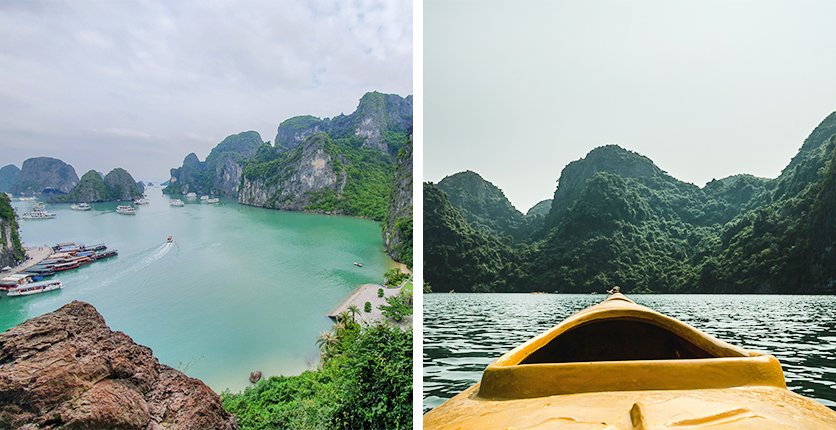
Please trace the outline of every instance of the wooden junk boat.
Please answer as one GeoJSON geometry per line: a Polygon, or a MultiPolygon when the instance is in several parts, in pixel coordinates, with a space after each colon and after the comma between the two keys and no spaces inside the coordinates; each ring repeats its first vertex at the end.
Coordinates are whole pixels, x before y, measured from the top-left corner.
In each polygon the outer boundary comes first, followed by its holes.
{"type": "Polygon", "coordinates": [[[745,350],[716,339],[682,322],[636,304],[620,293],[615,293],[599,304],[581,311],[500,357],[487,367],[480,382],[424,415],[424,430],[455,429],[561,429],[640,430],[663,429],[836,429],[836,412],[815,401],[787,390],[780,362],[773,356],[745,350]]]}

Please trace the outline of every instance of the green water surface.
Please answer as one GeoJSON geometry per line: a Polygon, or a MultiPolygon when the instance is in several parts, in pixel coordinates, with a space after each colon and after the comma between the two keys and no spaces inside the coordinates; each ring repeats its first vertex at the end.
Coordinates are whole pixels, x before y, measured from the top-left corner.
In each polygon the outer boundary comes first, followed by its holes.
{"type": "MultiPolygon", "coordinates": [[[[186,207],[170,207],[158,187],[147,190],[152,204],[138,207],[135,217],[115,214],[116,204],[93,204],[93,210],[85,212],[72,211],[68,205],[48,205],[47,210],[58,214],[54,220],[20,220],[22,237],[27,247],[74,240],[88,244],[102,242],[119,251],[118,257],[55,276],[65,285],[62,290],[26,297],[1,297],[0,302],[0,332],[57,308],[75,299],[93,303],[113,330],[124,331],[138,343],[149,346],[159,360],[205,382],[216,391],[244,388],[250,371],[261,370],[265,375],[296,374],[317,364],[316,336],[331,326],[326,314],[359,284],[380,281],[385,270],[393,264],[384,252],[379,223],[356,218],[285,212],[244,206],[228,200],[216,205],[186,201],[186,207]],[[174,235],[174,244],[165,244],[166,236],[174,235]],[[365,263],[363,268],[354,267],[355,260],[365,263]]],[[[13,202],[20,215],[30,209],[33,202],[13,202]]]]}

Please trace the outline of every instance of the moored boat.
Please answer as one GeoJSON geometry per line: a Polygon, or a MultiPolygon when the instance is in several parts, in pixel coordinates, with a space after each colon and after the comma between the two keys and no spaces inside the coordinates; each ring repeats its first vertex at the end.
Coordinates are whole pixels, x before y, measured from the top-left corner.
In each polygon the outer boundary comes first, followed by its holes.
{"type": "Polygon", "coordinates": [[[780,362],[773,356],[739,348],[714,338],[686,324],[637,304],[616,292],[599,304],[576,313],[551,329],[515,348],[494,361],[485,369],[480,382],[424,415],[424,430],[451,429],[521,428],[536,429],[662,429],[669,428],[708,429],[836,429],[836,412],[817,402],[787,390],[780,362]]]}
{"type": "Polygon", "coordinates": [[[194,199],[197,198],[197,194],[193,192],[190,192],[186,194],[186,198],[190,199],[194,199]]]}
{"type": "Polygon", "coordinates": [[[208,195],[204,195],[200,197],[201,202],[202,201],[205,201],[209,199],[209,196],[208,195]]]}
{"type": "Polygon", "coordinates": [[[220,202],[219,198],[208,198],[206,201],[206,203],[211,204],[216,204],[220,202]]]}
{"type": "Polygon", "coordinates": [[[93,258],[97,261],[113,257],[118,255],[118,251],[116,250],[111,250],[103,252],[97,253],[96,253],[93,258]]]}
{"type": "Polygon", "coordinates": [[[37,220],[50,219],[55,218],[56,214],[44,211],[38,211],[32,210],[34,211],[27,212],[20,216],[22,219],[31,220],[37,220]]]}
{"type": "Polygon", "coordinates": [[[23,296],[41,293],[56,290],[62,288],[61,280],[51,280],[47,281],[28,283],[20,286],[7,292],[6,296],[23,296]]]}
{"type": "Polygon", "coordinates": [[[70,205],[72,210],[81,211],[88,211],[92,209],[92,207],[87,203],[79,203],[77,204],[70,205]]]}
{"type": "Polygon", "coordinates": [[[116,212],[123,215],[134,215],[136,214],[136,210],[133,206],[125,205],[121,205],[116,207],[116,212]]]}
{"type": "Polygon", "coordinates": [[[33,207],[32,210],[35,211],[45,211],[46,207],[46,205],[45,204],[41,202],[37,202],[33,207]]]}
{"type": "Polygon", "coordinates": [[[141,198],[134,200],[134,204],[139,205],[146,205],[150,204],[150,200],[146,197],[141,197],[141,198]]]}
{"type": "Polygon", "coordinates": [[[178,199],[171,199],[169,203],[170,203],[170,206],[175,207],[180,207],[184,206],[184,202],[182,200],[178,199]]]}

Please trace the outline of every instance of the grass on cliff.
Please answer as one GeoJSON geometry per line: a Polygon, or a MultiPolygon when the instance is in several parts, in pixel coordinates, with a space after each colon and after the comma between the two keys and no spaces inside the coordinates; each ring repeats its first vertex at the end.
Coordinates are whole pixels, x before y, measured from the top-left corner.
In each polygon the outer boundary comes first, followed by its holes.
{"type": "Polygon", "coordinates": [[[225,410],[236,415],[241,430],[297,429],[412,429],[412,332],[387,323],[362,326],[346,314],[334,326],[331,331],[323,333],[317,340],[321,353],[321,363],[319,369],[305,372],[297,376],[270,377],[239,393],[225,392],[221,394],[225,410]]]}

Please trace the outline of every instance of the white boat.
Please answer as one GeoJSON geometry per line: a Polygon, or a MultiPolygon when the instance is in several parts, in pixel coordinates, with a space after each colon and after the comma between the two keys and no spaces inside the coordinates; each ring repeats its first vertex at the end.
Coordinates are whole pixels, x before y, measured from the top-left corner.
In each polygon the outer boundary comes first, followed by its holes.
{"type": "Polygon", "coordinates": [[[80,211],[87,211],[91,210],[91,206],[87,203],[78,203],[80,204],[75,204],[71,205],[71,209],[73,210],[80,211]]]}
{"type": "Polygon", "coordinates": [[[184,202],[182,200],[178,199],[173,199],[171,200],[170,201],[170,206],[176,207],[180,207],[184,206],[184,202]]]}
{"type": "Polygon", "coordinates": [[[41,293],[56,290],[62,288],[61,281],[55,280],[27,283],[20,286],[7,292],[7,296],[23,296],[41,293]]]}
{"type": "Polygon", "coordinates": [[[46,219],[50,219],[55,218],[56,214],[44,211],[29,211],[31,212],[24,213],[21,217],[22,219],[33,220],[46,219]]]}
{"type": "Polygon", "coordinates": [[[121,205],[116,208],[116,212],[123,215],[135,215],[136,213],[135,209],[133,206],[121,205]]]}
{"type": "Polygon", "coordinates": [[[191,193],[186,194],[186,198],[191,199],[193,199],[197,198],[197,194],[193,192],[189,192],[191,193]]]}
{"type": "Polygon", "coordinates": [[[213,204],[219,203],[219,198],[210,198],[206,200],[206,203],[213,204]]]}
{"type": "Polygon", "coordinates": [[[36,201],[36,197],[32,196],[30,197],[19,197],[19,201],[36,201]]]}
{"type": "Polygon", "coordinates": [[[134,200],[134,204],[139,205],[146,205],[150,204],[150,200],[146,197],[144,197],[134,200]]]}
{"type": "Polygon", "coordinates": [[[209,196],[208,195],[204,195],[200,197],[200,200],[203,201],[209,200],[209,196]]]}
{"type": "Polygon", "coordinates": [[[32,210],[35,211],[45,211],[46,207],[44,203],[39,202],[34,205],[32,210]]]}
{"type": "Polygon", "coordinates": [[[7,291],[12,290],[27,284],[33,282],[32,275],[28,274],[19,273],[15,274],[12,274],[0,279],[0,291],[7,291]]]}

